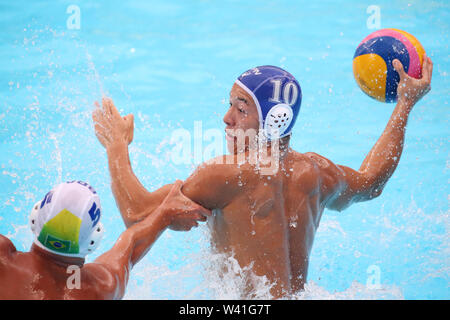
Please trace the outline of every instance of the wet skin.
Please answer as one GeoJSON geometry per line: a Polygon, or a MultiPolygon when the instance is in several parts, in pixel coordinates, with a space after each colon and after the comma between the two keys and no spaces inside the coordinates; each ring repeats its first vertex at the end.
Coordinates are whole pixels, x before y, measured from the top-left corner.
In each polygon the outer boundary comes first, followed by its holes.
{"type": "MultiPolygon", "coordinates": [[[[249,266],[257,276],[266,276],[272,283],[271,292],[274,298],[286,297],[302,288],[307,280],[308,262],[311,252],[314,236],[325,208],[341,211],[353,203],[372,199],[380,195],[384,186],[395,170],[402,152],[407,119],[413,107],[430,89],[433,62],[425,56],[421,80],[413,79],[406,75],[402,66],[395,61],[394,66],[401,76],[398,91],[398,102],[384,131],[357,171],[335,163],[315,153],[299,153],[289,148],[289,137],[281,139],[279,143],[280,153],[279,168],[271,174],[261,174],[261,170],[250,161],[238,165],[238,156],[244,153],[246,159],[250,159],[255,151],[249,142],[240,148],[234,146],[235,137],[227,134],[227,139],[230,155],[222,156],[200,165],[184,183],[182,191],[189,198],[214,212],[213,216],[208,219],[212,237],[212,247],[219,252],[234,255],[241,267],[249,266]]],[[[128,144],[132,142],[133,132],[133,115],[121,117],[111,100],[106,98],[93,115],[97,137],[106,148],[112,184],[112,190],[125,223],[129,227],[151,213],[170,188],[169,184],[151,193],[145,189],[134,174],[129,161],[128,144]]],[[[230,91],[230,108],[224,118],[227,132],[237,129],[258,129],[259,125],[256,107],[250,96],[235,84],[230,91]]],[[[252,283],[248,282],[247,288],[242,296],[251,298],[252,283]]],[[[182,224],[172,224],[171,229],[182,230],[182,224]]],[[[266,152],[273,157],[269,143],[266,152]]]]}
{"type": "Polygon", "coordinates": [[[132,268],[146,253],[162,232],[170,225],[181,221],[186,231],[196,225],[198,221],[204,221],[210,213],[206,210],[185,197],[181,192],[182,181],[177,181],[157,208],[147,218],[127,229],[119,238],[112,249],[99,256],[93,263],[84,264],[84,258],[64,257],[44,250],[34,244],[29,252],[19,252],[8,238],[0,234],[0,300],[11,299],[20,300],[53,299],[51,300],[74,299],[120,299],[124,296],[129,274],[132,268]],[[74,276],[78,272],[79,278],[78,287],[74,276]],[[74,271],[76,266],[78,271],[74,271]]]}

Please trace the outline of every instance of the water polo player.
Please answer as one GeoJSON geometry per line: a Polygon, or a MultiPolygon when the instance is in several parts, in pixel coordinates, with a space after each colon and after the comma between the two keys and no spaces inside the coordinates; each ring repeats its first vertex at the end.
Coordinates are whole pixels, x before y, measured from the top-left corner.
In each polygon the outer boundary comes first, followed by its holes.
{"type": "Polygon", "coordinates": [[[167,226],[177,220],[181,220],[186,230],[197,224],[197,220],[204,220],[209,211],[193,203],[181,194],[181,181],[177,181],[168,194],[148,217],[124,231],[113,248],[100,256],[92,263],[84,264],[86,255],[92,253],[97,247],[103,234],[100,199],[94,189],[86,183],[79,181],[73,181],[60,184],[47,193],[43,200],[35,204],[30,215],[30,225],[35,237],[30,252],[18,252],[11,241],[0,234],[0,300],[9,299],[119,299],[123,297],[131,268],[137,263],[167,226]]]}
{"type": "MultiPolygon", "coordinates": [[[[265,66],[254,68],[242,74],[230,89],[230,107],[224,118],[228,147],[231,154],[222,156],[200,165],[184,183],[182,190],[183,194],[206,208],[214,210],[208,222],[211,231],[212,247],[220,253],[234,255],[242,268],[249,267],[257,276],[266,276],[272,283],[271,292],[274,298],[285,297],[302,289],[307,279],[308,262],[315,234],[325,208],[341,211],[353,203],[372,199],[380,195],[386,183],[393,173],[401,156],[408,115],[418,100],[429,90],[432,71],[431,59],[424,57],[422,79],[413,79],[405,73],[401,64],[396,59],[394,66],[400,76],[400,84],[398,88],[398,102],[384,131],[363,162],[359,170],[335,164],[326,158],[315,153],[299,153],[288,147],[291,133],[300,109],[301,95],[300,85],[291,74],[277,67],[265,66]],[[273,157],[271,150],[275,141],[279,146],[277,155],[278,169],[269,174],[261,174],[261,166],[250,161],[254,152],[262,152],[250,147],[251,139],[245,139],[244,146],[236,147],[237,131],[259,130],[264,133],[258,137],[258,144],[263,142],[269,157],[273,157]],[[243,152],[245,163],[239,163],[238,158],[243,152]]],[[[147,191],[134,174],[129,161],[128,146],[133,136],[133,115],[122,118],[110,99],[104,97],[101,108],[94,110],[93,117],[97,137],[106,149],[112,182],[112,190],[125,223],[129,227],[146,217],[140,213],[153,211],[171,189],[171,184],[152,192],[147,191]]],[[[249,279],[243,298],[252,297],[252,284],[249,279]]]]}

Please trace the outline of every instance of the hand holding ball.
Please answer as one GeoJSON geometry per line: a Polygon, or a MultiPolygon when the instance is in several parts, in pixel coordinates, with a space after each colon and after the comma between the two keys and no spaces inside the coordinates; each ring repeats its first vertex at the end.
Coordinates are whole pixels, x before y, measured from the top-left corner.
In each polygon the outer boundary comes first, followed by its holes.
{"type": "Polygon", "coordinates": [[[422,75],[422,68],[425,51],[419,41],[413,36],[407,32],[396,29],[383,29],[374,32],[365,38],[357,47],[353,60],[353,71],[355,79],[360,88],[369,96],[381,102],[397,102],[397,87],[400,80],[400,76],[393,66],[391,61],[398,59],[403,66],[405,73],[414,78],[420,79],[422,75]]]}

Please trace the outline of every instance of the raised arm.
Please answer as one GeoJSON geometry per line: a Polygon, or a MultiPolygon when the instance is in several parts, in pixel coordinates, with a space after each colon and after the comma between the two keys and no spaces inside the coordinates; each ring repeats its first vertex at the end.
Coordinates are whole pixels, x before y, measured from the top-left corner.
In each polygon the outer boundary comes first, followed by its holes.
{"type": "Polygon", "coordinates": [[[326,206],[331,209],[338,210],[342,210],[354,202],[369,200],[380,195],[389,178],[391,177],[399,162],[403,149],[406,126],[409,115],[413,107],[430,89],[433,65],[430,57],[424,56],[424,59],[421,79],[415,79],[407,75],[399,60],[394,60],[393,65],[400,76],[400,81],[397,92],[398,100],[397,104],[381,136],[366,157],[358,171],[352,169],[344,166],[338,166],[333,164],[327,160],[322,160],[323,167],[322,172],[326,176],[324,188],[330,191],[326,200],[326,206]]]}
{"type": "MultiPolygon", "coordinates": [[[[110,98],[103,98],[101,107],[97,102],[97,108],[93,113],[96,134],[102,145],[106,148],[111,179],[112,190],[118,207],[126,226],[129,227],[143,219],[156,209],[171,189],[172,185],[167,185],[153,192],[149,192],[139,181],[133,172],[129,159],[128,146],[133,137],[133,115],[128,115],[122,118],[110,98]]],[[[199,166],[196,170],[185,182],[183,186],[183,193],[188,197],[208,209],[222,208],[234,194],[238,183],[236,167],[225,163],[236,163],[233,159],[228,161],[226,156],[221,156],[199,166]]],[[[169,227],[174,230],[186,230],[183,219],[177,219],[169,227]]],[[[199,213],[193,213],[199,219],[203,218],[199,213]]]]}
{"type": "Polygon", "coordinates": [[[181,192],[181,181],[176,181],[162,203],[153,212],[140,222],[135,224],[122,233],[112,249],[103,254],[99,257],[93,263],[85,265],[84,272],[91,274],[90,278],[97,282],[98,286],[94,283],[91,287],[95,287],[106,299],[119,299],[123,297],[130,273],[133,267],[150,249],[153,244],[167,227],[176,219],[182,218],[190,223],[191,227],[197,225],[197,219],[193,217],[192,213],[204,214],[205,210],[185,197],[181,192]]]}
{"type": "MultiPolygon", "coordinates": [[[[133,115],[128,115],[122,118],[114,105],[112,100],[108,98],[102,98],[102,106],[96,103],[97,107],[93,113],[93,117],[95,128],[95,132],[100,142],[106,149],[111,180],[111,188],[125,225],[129,227],[135,223],[140,221],[156,209],[167,195],[173,185],[167,185],[153,192],[149,192],[140,182],[134,173],[129,159],[128,146],[132,141],[134,128],[133,119],[133,115]]],[[[197,214],[199,220],[202,217],[197,214]]]]}

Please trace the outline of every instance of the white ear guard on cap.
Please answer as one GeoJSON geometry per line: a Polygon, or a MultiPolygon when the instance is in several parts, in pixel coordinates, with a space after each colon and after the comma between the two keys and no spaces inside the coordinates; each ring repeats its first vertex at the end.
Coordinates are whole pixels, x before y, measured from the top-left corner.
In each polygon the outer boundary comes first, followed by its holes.
{"type": "Polygon", "coordinates": [[[264,133],[270,140],[278,138],[283,135],[291,123],[293,118],[293,113],[292,109],[289,105],[285,104],[277,104],[270,109],[268,113],[264,122],[264,133]]]}
{"type": "Polygon", "coordinates": [[[38,215],[39,208],[41,204],[41,201],[37,201],[39,202],[36,202],[31,211],[30,217],[29,218],[29,222],[32,232],[35,234],[38,215]]]}
{"type": "Polygon", "coordinates": [[[104,233],[104,229],[102,223],[98,222],[94,230],[91,234],[91,235],[86,242],[87,247],[81,248],[80,249],[80,254],[88,255],[89,254],[96,250],[100,243],[104,233]]]}

